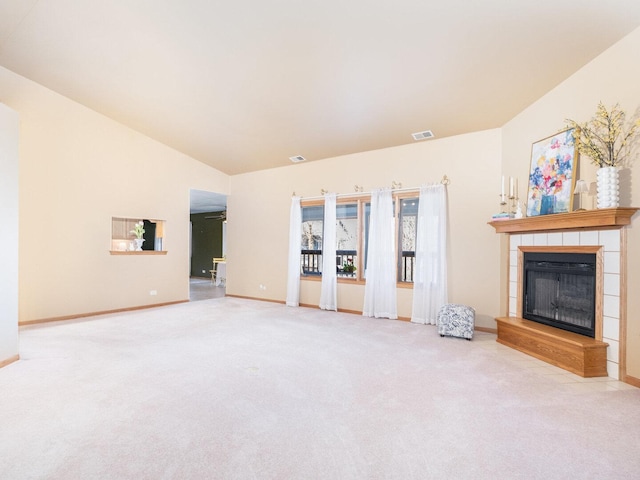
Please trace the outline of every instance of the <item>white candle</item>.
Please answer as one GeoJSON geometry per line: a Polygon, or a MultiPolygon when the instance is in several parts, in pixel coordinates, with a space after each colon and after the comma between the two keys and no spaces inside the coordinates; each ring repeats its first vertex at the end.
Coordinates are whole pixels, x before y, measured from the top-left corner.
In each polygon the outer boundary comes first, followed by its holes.
{"type": "Polygon", "coordinates": [[[504,175],[502,175],[501,190],[501,196],[504,197],[505,191],[505,180],[504,175]]]}
{"type": "Polygon", "coordinates": [[[513,177],[509,177],[509,197],[512,198],[514,197],[514,182],[513,177]]]}
{"type": "Polygon", "coordinates": [[[518,180],[516,177],[515,182],[515,198],[519,198],[518,195],[518,180]]]}

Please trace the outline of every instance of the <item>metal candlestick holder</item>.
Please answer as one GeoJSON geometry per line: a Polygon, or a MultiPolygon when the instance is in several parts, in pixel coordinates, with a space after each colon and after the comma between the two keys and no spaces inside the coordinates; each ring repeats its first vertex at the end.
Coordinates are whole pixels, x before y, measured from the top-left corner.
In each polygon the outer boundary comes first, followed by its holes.
{"type": "Polygon", "coordinates": [[[515,196],[509,196],[510,204],[509,212],[512,217],[515,216],[516,210],[517,212],[519,198],[518,197],[514,195],[515,196]]]}
{"type": "Polygon", "coordinates": [[[500,210],[502,215],[508,213],[509,217],[513,218],[517,212],[518,208],[519,197],[515,195],[508,196],[504,194],[500,194],[500,210]]]}
{"type": "Polygon", "coordinates": [[[505,194],[503,193],[499,195],[500,199],[500,209],[501,213],[507,213],[506,210],[507,203],[505,194]]]}

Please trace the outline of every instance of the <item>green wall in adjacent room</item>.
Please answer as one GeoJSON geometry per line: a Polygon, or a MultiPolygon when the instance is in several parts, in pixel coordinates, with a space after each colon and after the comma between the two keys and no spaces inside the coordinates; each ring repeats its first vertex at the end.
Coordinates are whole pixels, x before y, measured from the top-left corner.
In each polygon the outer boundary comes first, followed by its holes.
{"type": "Polygon", "coordinates": [[[210,277],[210,271],[213,267],[213,257],[222,257],[223,241],[223,222],[221,219],[209,218],[220,214],[219,213],[211,213],[191,214],[190,218],[192,226],[192,250],[190,275],[193,277],[210,277]]]}

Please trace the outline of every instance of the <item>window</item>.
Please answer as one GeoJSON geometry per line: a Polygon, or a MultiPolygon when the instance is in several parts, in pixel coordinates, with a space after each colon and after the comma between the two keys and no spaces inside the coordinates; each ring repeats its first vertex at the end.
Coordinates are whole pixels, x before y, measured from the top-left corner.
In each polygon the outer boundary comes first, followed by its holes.
{"type": "MultiPolygon", "coordinates": [[[[358,257],[358,203],[338,204],[336,208],[336,271],[339,276],[352,279],[356,276],[358,257]]],[[[302,208],[302,219],[301,264],[303,275],[320,275],[322,271],[322,255],[324,227],[324,206],[307,206],[302,208]]]]}
{"type": "Polygon", "coordinates": [[[415,263],[415,250],[417,221],[419,198],[405,198],[401,200],[400,205],[398,235],[399,233],[398,244],[398,282],[413,282],[413,275],[415,263]]]}
{"type": "Polygon", "coordinates": [[[307,207],[302,207],[302,230],[301,253],[301,266],[303,274],[308,275],[320,275],[322,267],[322,252],[324,213],[324,206],[309,206],[307,207]]]}
{"type": "Polygon", "coordinates": [[[358,258],[358,203],[350,204],[338,204],[336,207],[336,261],[337,273],[339,277],[355,278],[357,274],[358,258]]]}
{"type": "Polygon", "coordinates": [[[364,230],[362,242],[364,255],[364,260],[362,276],[364,279],[364,273],[366,269],[368,258],[368,241],[370,226],[370,217],[371,203],[368,202],[363,204],[362,208],[363,210],[364,226],[364,230]]]}
{"type": "MultiPolygon", "coordinates": [[[[344,279],[363,280],[367,262],[367,244],[370,222],[370,202],[363,198],[355,201],[338,203],[336,207],[336,267],[338,277],[344,279]]],[[[390,228],[396,231],[398,257],[397,264],[398,282],[408,284],[412,283],[415,263],[415,245],[419,197],[400,198],[396,196],[394,202],[397,222],[390,223],[390,228]]],[[[304,276],[320,276],[322,272],[322,258],[324,206],[310,204],[302,207],[302,229],[301,268],[304,276]]]]}

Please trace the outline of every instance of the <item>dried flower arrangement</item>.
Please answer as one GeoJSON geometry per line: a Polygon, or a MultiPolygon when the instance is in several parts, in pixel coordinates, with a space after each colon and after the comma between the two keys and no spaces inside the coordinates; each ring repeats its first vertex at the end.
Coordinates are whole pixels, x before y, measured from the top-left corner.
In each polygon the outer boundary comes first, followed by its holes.
{"type": "Polygon", "coordinates": [[[616,104],[609,112],[601,101],[597,108],[595,116],[587,122],[579,123],[571,119],[566,120],[567,126],[576,129],[575,135],[577,142],[577,148],[580,154],[590,157],[593,163],[599,167],[612,167],[621,166],[628,159],[632,141],[640,131],[640,118],[633,122],[627,122],[625,112],[616,104]]]}

